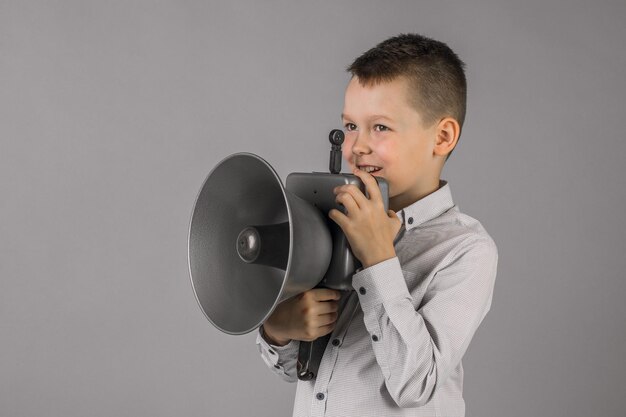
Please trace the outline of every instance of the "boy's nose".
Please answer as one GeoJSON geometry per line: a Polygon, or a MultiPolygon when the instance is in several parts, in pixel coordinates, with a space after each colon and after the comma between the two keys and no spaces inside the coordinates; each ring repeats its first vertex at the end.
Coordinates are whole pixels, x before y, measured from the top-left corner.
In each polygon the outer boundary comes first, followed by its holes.
{"type": "Polygon", "coordinates": [[[355,139],[354,143],[352,147],[352,153],[356,155],[361,155],[368,154],[372,151],[369,146],[369,139],[366,133],[359,132],[355,139]]]}

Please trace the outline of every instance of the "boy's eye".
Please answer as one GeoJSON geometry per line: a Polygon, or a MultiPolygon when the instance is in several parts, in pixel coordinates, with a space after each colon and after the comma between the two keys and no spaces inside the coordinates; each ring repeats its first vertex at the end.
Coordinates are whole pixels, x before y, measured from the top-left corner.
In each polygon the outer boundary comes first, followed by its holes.
{"type": "Polygon", "coordinates": [[[390,129],[384,125],[378,124],[374,126],[374,130],[380,132],[384,131],[388,131],[390,129]]]}
{"type": "Polygon", "coordinates": [[[347,131],[351,131],[356,130],[356,125],[352,123],[347,123],[345,124],[345,128],[347,131]]]}

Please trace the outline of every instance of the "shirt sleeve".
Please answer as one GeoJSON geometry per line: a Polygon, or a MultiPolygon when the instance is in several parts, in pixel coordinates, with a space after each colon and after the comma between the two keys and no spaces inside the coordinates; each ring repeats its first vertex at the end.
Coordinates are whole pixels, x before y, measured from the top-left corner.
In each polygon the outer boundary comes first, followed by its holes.
{"type": "Polygon", "coordinates": [[[287,382],[297,382],[297,371],[296,366],[299,350],[299,341],[291,340],[287,345],[281,346],[272,345],[267,342],[264,337],[263,326],[260,326],[257,336],[256,343],[262,358],[269,368],[287,382]]]}
{"type": "Polygon", "coordinates": [[[383,374],[388,391],[399,407],[418,407],[426,404],[452,371],[457,367],[479,325],[490,308],[495,280],[498,256],[495,244],[489,239],[474,239],[450,254],[430,282],[419,307],[415,308],[404,278],[403,270],[397,257],[372,266],[354,275],[353,286],[359,295],[366,328],[371,337],[374,354],[383,374]]]}

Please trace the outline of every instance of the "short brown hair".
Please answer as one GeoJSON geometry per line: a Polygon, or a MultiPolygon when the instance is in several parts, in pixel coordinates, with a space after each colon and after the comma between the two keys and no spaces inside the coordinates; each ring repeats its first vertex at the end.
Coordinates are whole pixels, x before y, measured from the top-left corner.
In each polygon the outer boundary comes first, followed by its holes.
{"type": "Polygon", "coordinates": [[[368,85],[391,81],[401,76],[407,77],[413,89],[409,95],[411,102],[422,116],[424,125],[428,126],[446,116],[454,117],[462,128],[465,117],[467,88],[463,62],[445,43],[417,34],[399,34],[380,43],[357,58],[346,70],[358,78],[361,84],[368,85]]]}

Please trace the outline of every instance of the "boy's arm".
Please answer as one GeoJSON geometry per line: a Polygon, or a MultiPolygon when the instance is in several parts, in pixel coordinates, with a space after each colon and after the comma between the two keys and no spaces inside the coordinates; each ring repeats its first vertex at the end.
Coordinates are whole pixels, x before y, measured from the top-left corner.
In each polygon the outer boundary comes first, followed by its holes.
{"type": "Polygon", "coordinates": [[[436,272],[418,310],[414,307],[397,257],[384,261],[365,269],[354,276],[353,285],[358,294],[364,314],[365,325],[370,335],[375,356],[385,378],[387,389],[398,405],[402,407],[418,407],[428,402],[436,390],[445,382],[451,371],[457,367],[479,325],[490,308],[497,266],[497,248],[490,238],[479,238],[467,242],[454,253],[450,254],[444,268],[436,272]]]}
{"type": "Polygon", "coordinates": [[[353,171],[365,184],[369,197],[365,196],[356,186],[348,185],[335,187],[336,201],[346,207],[346,214],[332,208],[328,216],[337,223],[346,235],[353,252],[366,268],[353,276],[353,286],[359,295],[366,328],[370,334],[373,350],[384,377],[387,390],[400,407],[418,407],[426,404],[458,365],[480,323],[490,307],[497,266],[497,248],[489,236],[476,236],[467,239],[444,259],[432,278],[424,295],[419,297],[422,305],[414,307],[393,243],[400,226],[399,220],[393,211],[385,212],[381,194],[373,176],[362,171],[353,171]]]}

